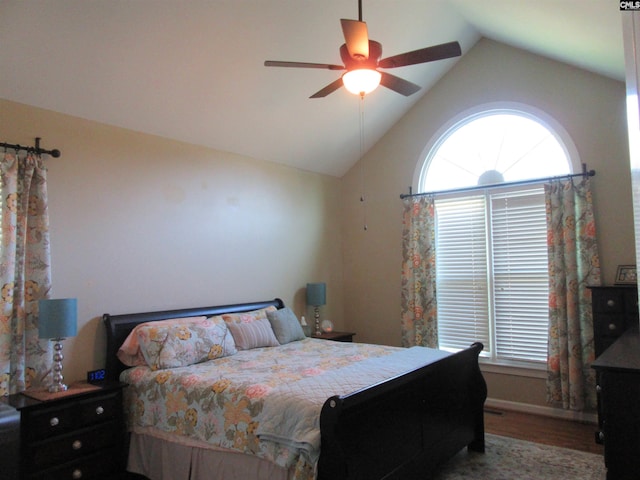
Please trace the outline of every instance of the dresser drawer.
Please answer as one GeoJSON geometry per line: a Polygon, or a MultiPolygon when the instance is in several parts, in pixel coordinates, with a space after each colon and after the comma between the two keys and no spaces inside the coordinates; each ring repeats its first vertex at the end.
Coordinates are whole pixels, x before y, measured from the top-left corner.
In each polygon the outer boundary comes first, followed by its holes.
{"type": "Polygon", "coordinates": [[[595,314],[594,319],[594,326],[598,335],[605,337],[618,338],[627,329],[626,320],[627,318],[625,314],[595,314]]]}
{"type": "Polygon", "coordinates": [[[596,295],[593,295],[592,300],[592,308],[594,313],[620,313],[625,311],[625,307],[626,305],[624,291],[608,289],[600,292],[596,295]]]}
{"type": "Polygon", "coordinates": [[[596,357],[600,356],[612,343],[631,327],[637,327],[639,323],[638,316],[638,289],[634,286],[593,286],[589,287],[592,297],[593,328],[595,352],[596,357]]]}
{"type": "Polygon", "coordinates": [[[114,445],[118,439],[118,425],[113,421],[99,424],[99,425],[75,431],[71,433],[54,437],[46,440],[29,444],[26,454],[29,460],[28,464],[30,471],[42,470],[71,461],[78,460],[87,455],[114,445]]]}
{"type": "Polygon", "coordinates": [[[638,303],[638,295],[634,292],[629,292],[625,297],[625,310],[627,313],[637,317],[639,312],[638,303]]]}
{"type": "Polygon", "coordinates": [[[120,465],[117,460],[119,453],[118,447],[113,447],[85,457],[81,459],[57,466],[48,470],[41,471],[35,474],[24,477],[30,480],[80,480],[102,478],[120,471],[120,465]]]}
{"type": "Polygon", "coordinates": [[[116,416],[120,408],[120,395],[116,393],[91,398],[73,405],[67,403],[30,411],[23,415],[24,432],[31,441],[44,439],[80,428],[112,419],[116,416]]]}

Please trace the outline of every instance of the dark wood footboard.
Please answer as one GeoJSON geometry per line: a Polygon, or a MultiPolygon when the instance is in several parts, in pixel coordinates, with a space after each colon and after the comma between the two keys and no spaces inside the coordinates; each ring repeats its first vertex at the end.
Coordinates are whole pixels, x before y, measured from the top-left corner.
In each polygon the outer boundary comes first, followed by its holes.
{"type": "Polygon", "coordinates": [[[486,384],[478,366],[478,357],[483,347],[479,342],[467,349],[400,376],[346,396],[333,396],[324,403],[320,419],[322,438],[318,480],[428,479],[437,467],[465,447],[484,452],[484,431],[483,408],[487,393],[486,384]]]}

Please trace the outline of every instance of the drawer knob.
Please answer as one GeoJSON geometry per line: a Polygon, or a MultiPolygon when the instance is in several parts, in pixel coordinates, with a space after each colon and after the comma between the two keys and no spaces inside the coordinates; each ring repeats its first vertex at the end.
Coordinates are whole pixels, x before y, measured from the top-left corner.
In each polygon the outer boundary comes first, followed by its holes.
{"type": "Polygon", "coordinates": [[[75,479],[81,479],[83,475],[81,470],[79,469],[75,469],[72,473],[72,478],[75,479]]]}
{"type": "Polygon", "coordinates": [[[607,306],[611,307],[615,306],[616,302],[614,300],[610,299],[607,302],[607,306]]]}
{"type": "Polygon", "coordinates": [[[617,327],[616,326],[614,323],[610,323],[608,326],[608,328],[611,332],[612,331],[616,330],[617,327]]]}
{"type": "Polygon", "coordinates": [[[600,385],[596,385],[596,391],[597,393],[601,393],[602,391],[602,387],[600,385]]]}
{"type": "Polygon", "coordinates": [[[82,447],[82,442],[79,440],[75,440],[72,444],[72,449],[75,450],[80,450],[82,447]]]}
{"type": "Polygon", "coordinates": [[[96,409],[96,414],[98,415],[102,415],[104,412],[104,408],[102,406],[98,406],[96,409]]]}
{"type": "Polygon", "coordinates": [[[599,438],[600,442],[604,442],[604,432],[600,431],[599,430],[597,434],[598,436],[598,440],[599,438]]]}
{"type": "Polygon", "coordinates": [[[58,425],[59,424],[59,420],[58,417],[52,417],[49,422],[50,424],[50,426],[54,427],[58,425]]]}

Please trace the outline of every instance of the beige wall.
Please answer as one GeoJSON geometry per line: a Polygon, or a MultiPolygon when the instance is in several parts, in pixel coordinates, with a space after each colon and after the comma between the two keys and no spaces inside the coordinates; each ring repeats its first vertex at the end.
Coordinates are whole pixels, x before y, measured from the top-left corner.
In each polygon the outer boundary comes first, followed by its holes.
{"type": "MultiPolygon", "coordinates": [[[[304,288],[307,281],[327,281],[329,301],[322,318],[330,318],[337,327],[358,332],[355,340],[399,346],[401,234],[401,193],[407,193],[426,143],[442,125],[459,113],[483,103],[505,101],[525,103],[547,112],[569,132],[584,163],[596,170],[595,199],[604,282],[612,282],[617,264],[635,263],[629,165],[624,106],[624,84],[483,39],[342,179],[319,175],[227,153],[184,144],[0,100],[0,141],[31,144],[35,136],[42,136],[44,148],[61,148],[62,158],[48,160],[54,297],[78,297],[80,324],[78,337],[65,341],[65,372],[67,381],[82,378],[86,370],[103,366],[104,332],[99,320],[102,312],[121,313],[266,299],[279,296],[300,315],[305,313],[304,288]],[[363,177],[367,202],[359,202],[363,177]]],[[[486,375],[491,397],[543,405],[545,392],[542,380],[492,373],[486,375]]]]}
{"type": "MultiPolygon", "coordinates": [[[[582,161],[597,172],[594,182],[595,212],[600,241],[600,256],[604,282],[613,282],[617,264],[635,263],[632,205],[625,109],[625,84],[488,40],[483,39],[385,135],[343,179],[342,188],[344,203],[343,226],[344,234],[345,316],[348,328],[358,332],[358,340],[366,342],[400,344],[399,312],[400,308],[401,219],[402,204],[399,195],[408,192],[424,148],[440,127],[462,112],[485,103],[502,101],[523,103],[544,111],[564,127],[575,144],[582,161]],[[363,208],[358,199],[363,172],[366,180],[368,231],[361,229],[363,208]]],[[[544,381],[499,374],[487,374],[491,397],[543,405],[545,397],[544,381]]]]}
{"type": "Polygon", "coordinates": [[[104,365],[104,332],[100,319],[102,313],[123,313],[281,298],[300,315],[305,313],[304,286],[311,281],[327,281],[328,299],[325,315],[342,327],[342,281],[341,236],[337,219],[340,210],[339,179],[124,130],[14,103],[0,100],[0,141],[32,145],[34,137],[41,136],[43,148],[60,148],[62,157],[47,159],[54,298],[77,297],[79,304],[79,335],[65,342],[65,379],[82,379],[87,371],[104,365]]]}

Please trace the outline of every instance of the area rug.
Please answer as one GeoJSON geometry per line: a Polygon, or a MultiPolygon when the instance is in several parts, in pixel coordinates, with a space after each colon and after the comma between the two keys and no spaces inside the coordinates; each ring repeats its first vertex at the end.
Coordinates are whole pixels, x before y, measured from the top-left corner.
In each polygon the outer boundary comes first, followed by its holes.
{"type": "Polygon", "coordinates": [[[606,476],[603,456],[569,449],[549,446],[494,435],[486,434],[485,438],[486,452],[482,454],[463,450],[441,467],[432,479],[434,480],[605,480],[606,476]]]}

